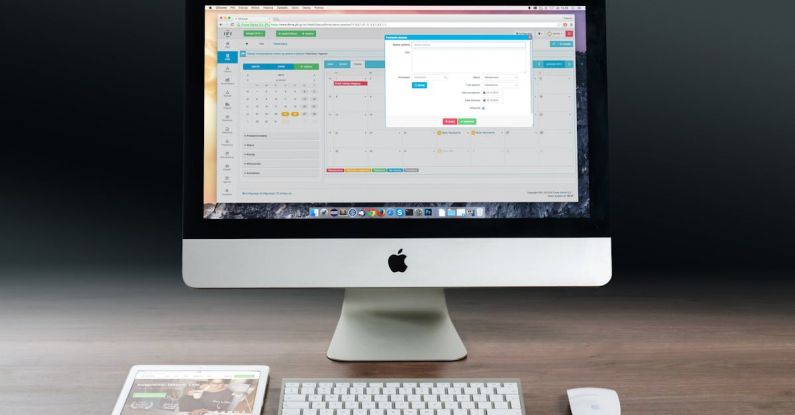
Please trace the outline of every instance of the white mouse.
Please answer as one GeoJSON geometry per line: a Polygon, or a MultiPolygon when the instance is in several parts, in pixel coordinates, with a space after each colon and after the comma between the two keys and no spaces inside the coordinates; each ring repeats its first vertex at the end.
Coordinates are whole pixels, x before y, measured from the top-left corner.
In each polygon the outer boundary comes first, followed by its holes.
{"type": "Polygon", "coordinates": [[[621,411],[618,395],[615,390],[599,388],[577,388],[567,390],[572,415],[620,415],[621,411]]]}

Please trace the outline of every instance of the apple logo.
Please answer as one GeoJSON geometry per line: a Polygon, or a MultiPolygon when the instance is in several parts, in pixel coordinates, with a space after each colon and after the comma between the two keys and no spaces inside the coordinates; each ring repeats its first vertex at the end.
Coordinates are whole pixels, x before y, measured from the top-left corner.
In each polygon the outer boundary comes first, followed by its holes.
{"type": "Polygon", "coordinates": [[[405,254],[402,254],[402,248],[395,254],[391,255],[388,259],[388,266],[392,272],[406,272],[407,266],[405,262],[406,256],[405,254]]]}

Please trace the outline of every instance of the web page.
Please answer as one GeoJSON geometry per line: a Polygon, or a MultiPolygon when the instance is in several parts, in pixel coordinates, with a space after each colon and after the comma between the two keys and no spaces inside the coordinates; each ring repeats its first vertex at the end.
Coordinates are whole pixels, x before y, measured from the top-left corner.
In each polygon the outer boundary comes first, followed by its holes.
{"type": "Polygon", "coordinates": [[[205,218],[323,219],[336,218],[483,218],[506,217],[587,216],[587,114],[584,77],[584,8],[481,7],[359,6],[207,6],[207,50],[212,52],[207,62],[206,121],[211,137],[206,136],[205,218]]]}
{"type": "Polygon", "coordinates": [[[184,413],[253,415],[253,406],[259,379],[259,372],[197,371],[142,371],[137,373],[121,415],[135,414],[150,415],[184,413]]]}

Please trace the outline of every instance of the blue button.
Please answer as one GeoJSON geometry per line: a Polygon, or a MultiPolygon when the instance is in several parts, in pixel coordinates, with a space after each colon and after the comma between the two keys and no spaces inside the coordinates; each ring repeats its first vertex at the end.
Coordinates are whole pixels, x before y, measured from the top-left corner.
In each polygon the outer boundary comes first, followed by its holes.
{"type": "Polygon", "coordinates": [[[290,63],[254,64],[249,64],[243,63],[243,70],[294,70],[294,64],[290,63]]]}
{"type": "Polygon", "coordinates": [[[327,60],[325,61],[324,62],[324,68],[350,68],[351,66],[351,61],[347,60],[327,60]]]}
{"type": "Polygon", "coordinates": [[[218,51],[217,56],[217,64],[234,64],[238,63],[238,51],[218,51]]]}
{"type": "Polygon", "coordinates": [[[376,69],[380,68],[381,69],[385,68],[385,61],[383,60],[365,60],[364,65],[365,68],[369,68],[376,69]]]}
{"type": "Polygon", "coordinates": [[[417,89],[427,89],[427,82],[412,82],[412,88],[417,89]]]}
{"type": "Polygon", "coordinates": [[[390,173],[401,173],[404,171],[403,168],[387,168],[387,172],[390,173]]]}
{"type": "Polygon", "coordinates": [[[563,68],[574,68],[574,62],[570,60],[533,60],[533,68],[542,68],[546,69],[563,68]]]}
{"type": "Polygon", "coordinates": [[[553,40],[551,41],[550,42],[550,47],[556,48],[557,47],[572,47],[574,46],[574,42],[569,40],[553,40]]]}

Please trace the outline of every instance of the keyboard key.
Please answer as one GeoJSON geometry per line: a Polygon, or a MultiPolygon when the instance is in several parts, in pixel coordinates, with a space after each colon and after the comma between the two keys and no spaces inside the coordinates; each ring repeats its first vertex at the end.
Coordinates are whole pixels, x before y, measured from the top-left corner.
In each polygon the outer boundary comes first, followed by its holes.
{"type": "Polygon", "coordinates": [[[286,401],[282,403],[282,408],[285,409],[305,409],[310,408],[310,403],[308,402],[288,402],[286,401]]]}
{"type": "Polygon", "coordinates": [[[288,402],[293,401],[306,401],[306,397],[305,395],[297,394],[285,394],[283,400],[288,402]]]}
{"type": "Polygon", "coordinates": [[[489,409],[491,410],[486,410],[486,415],[522,415],[521,410],[513,409],[489,409]]]}

